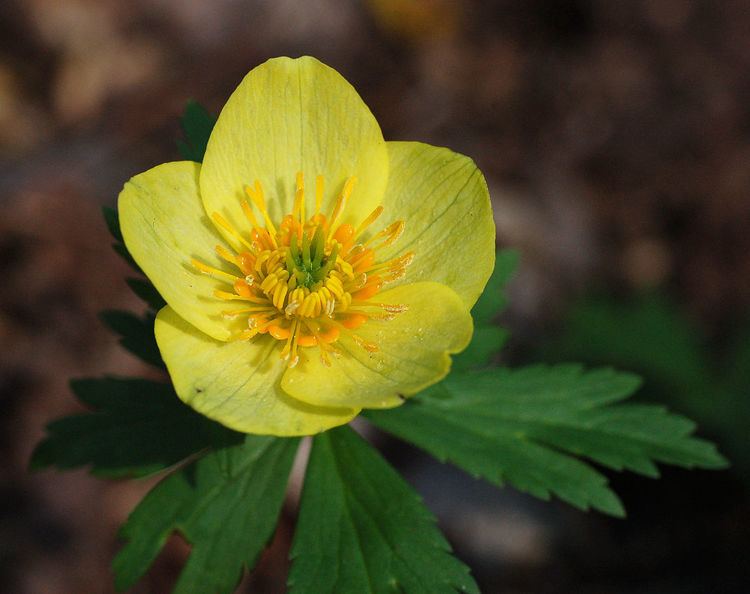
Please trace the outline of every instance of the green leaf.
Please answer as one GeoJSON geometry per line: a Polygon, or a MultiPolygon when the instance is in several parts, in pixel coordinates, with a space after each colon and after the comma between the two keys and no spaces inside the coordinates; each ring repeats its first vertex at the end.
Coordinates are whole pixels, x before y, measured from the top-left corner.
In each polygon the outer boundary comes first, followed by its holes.
{"type": "Polygon", "coordinates": [[[113,243],[112,247],[117,254],[136,272],[143,275],[142,271],[129,252],[126,247],[124,243],[113,243]]]}
{"type": "Polygon", "coordinates": [[[452,366],[453,372],[458,372],[485,367],[491,363],[493,359],[506,343],[510,334],[506,329],[496,326],[484,326],[475,328],[471,341],[468,347],[459,354],[454,356],[452,366]]]}
{"type": "Polygon", "coordinates": [[[648,378],[650,387],[655,382],[668,392],[684,394],[698,391],[696,398],[706,400],[704,394],[712,382],[705,360],[699,335],[680,315],[676,307],[660,295],[645,295],[630,303],[618,303],[604,299],[588,299],[576,305],[566,318],[564,334],[547,345],[541,356],[556,360],[581,360],[593,364],[613,364],[634,370],[648,378]]]}
{"type": "Polygon", "coordinates": [[[181,119],[181,125],[185,135],[185,141],[178,141],[178,148],[181,155],[184,159],[197,162],[202,162],[210,135],[216,122],[216,117],[212,115],[196,101],[191,100],[187,102],[184,113],[181,119]]]}
{"type": "Polygon", "coordinates": [[[99,315],[104,324],[120,336],[120,344],[127,350],[145,362],[163,369],[164,365],[154,335],[154,326],[155,316],[148,312],[142,319],[132,313],[118,310],[104,310],[99,315]]]}
{"type": "Polygon", "coordinates": [[[433,516],[423,505],[419,497],[380,455],[347,426],[315,436],[308,465],[298,522],[291,554],[293,561],[289,579],[290,594],[382,594],[400,592],[407,594],[453,594],[458,591],[477,593],[478,589],[467,568],[449,553],[450,547],[436,527],[433,516]]]}
{"type": "Polygon", "coordinates": [[[157,312],[167,304],[155,288],[149,281],[135,278],[127,278],[126,282],[133,292],[145,302],[150,307],[152,311],[157,312]]]}
{"type": "Polygon", "coordinates": [[[106,224],[110,233],[115,240],[119,242],[123,242],[123,238],[121,233],[118,213],[116,209],[106,206],[105,205],[102,209],[106,224]]]}
{"type": "Polygon", "coordinates": [[[540,356],[548,362],[579,360],[587,364],[610,364],[634,370],[645,378],[645,384],[638,396],[651,401],[667,403],[695,419],[703,429],[713,435],[739,471],[750,481],[750,451],[747,447],[747,428],[750,423],[750,326],[736,325],[732,330],[732,347],[724,353],[722,366],[714,364],[717,348],[706,345],[706,339],[672,300],[662,294],[645,294],[623,302],[602,297],[585,299],[574,306],[564,320],[562,335],[547,343],[540,356]]]}
{"type": "Polygon", "coordinates": [[[460,371],[484,367],[490,363],[493,358],[503,347],[509,337],[508,331],[496,325],[495,319],[507,305],[506,286],[518,266],[519,254],[513,250],[502,250],[497,253],[494,271],[489,280],[487,286],[472,310],[475,328],[471,343],[464,351],[453,357],[453,371],[460,371]]]}
{"type": "Polygon", "coordinates": [[[121,536],[128,541],[114,560],[115,583],[118,590],[130,588],[147,570],[173,531],[179,531],[192,545],[192,551],[174,589],[173,594],[228,594],[234,591],[245,567],[252,568],[274,531],[283,502],[287,481],[299,440],[247,435],[243,444],[213,452],[162,480],[134,510],[121,530],[121,536]]]}
{"type": "Polygon", "coordinates": [[[94,411],[58,419],[47,426],[47,437],[38,445],[31,458],[31,468],[38,469],[53,466],[66,469],[90,465],[94,474],[111,477],[141,476],[164,469],[210,446],[218,447],[237,442],[242,436],[195,412],[180,401],[170,385],[139,379],[102,378],[71,381],[71,388],[81,402],[90,407],[94,411]]]}
{"type": "Polygon", "coordinates": [[[482,294],[472,310],[472,315],[477,326],[490,325],[497,316],[507,306],[507,297],[505,293],[506,286],[510,279],[517,269],[519,260],[519,253],[514,250],[502,250],[497,252],[494,270],[482,294]]]}
{"type": "Polygon", "coordinates": [[[582,457],[616,470],[626,469],[651,477],[659,476],[654,461],[686,467],[721,468],[727,464],[711,443],[691,437],[695,425],[686,418],[668,413],[663,407],[619,404],[637,389],[640,382],[636,376],[605,369],[586,371],[576,364],[552,367],[536,366],[516,370],[494,369],[480,372],[456,374],[396,409],[385,411],[368,411],[366,415],[374,424],[424,449],[442,461],[451,461],[474,475],[483,477],[498,485],[507,482],[519,489],[546,500],[553,494],[579,509],[593,508],[615,516],[622,516],[624,511],[618,498],[608,487],[606,478],[577,457],[582,457]]]}

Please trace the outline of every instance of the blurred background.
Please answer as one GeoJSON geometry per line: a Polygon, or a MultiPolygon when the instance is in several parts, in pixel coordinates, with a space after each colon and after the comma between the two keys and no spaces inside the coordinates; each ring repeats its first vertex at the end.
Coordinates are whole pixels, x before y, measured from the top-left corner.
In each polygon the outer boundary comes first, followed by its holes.
{"type": "MultiPolygon", "coordinates": [[[[122,350],[96,318],[101,308],[143,309],[124,283],[128,270],[111,249],[100,206],[112,204],[126,179],[154,165],[177,158],[178,117],[189,97],[216,113],[246,72],[271,56],[312,54],[337,69],[354,84],[377,117],[387,139],[422,140],[471,155],[489,179],[500,246],[517,248],[523,256],[503,321],[515,334],[505,362],[580,360],[636,370],[648,378],[640,399],[660,401],[698,421],[700,435],[716,440],[735,466],[727,473],[666,470],[661,481],[614,474],[612,479],[630,514],[623,522],[491,487],[380,436],[385,452],[423,495],[460,555],[472,568],[485,594],[750,593],[750,442],[750,4],[745,0],[489,0],[213,0],[2,0],[0,7],[0,402],[0,591],[12,594],[112,593],[109,564],[118,546],[116,530],[151,482],[102,482],[80,472],[27,474],[28,457],[50,419],[79,410],[66,385],[70,376],[154,373],[122,350]]],[[[244,580],[240,592],[283,593],[295,508],[289,503],[275,539],[254,575],[244,580]]],[[[135,593],[166,593],[190,549],[175,536],[135,593]]]]}

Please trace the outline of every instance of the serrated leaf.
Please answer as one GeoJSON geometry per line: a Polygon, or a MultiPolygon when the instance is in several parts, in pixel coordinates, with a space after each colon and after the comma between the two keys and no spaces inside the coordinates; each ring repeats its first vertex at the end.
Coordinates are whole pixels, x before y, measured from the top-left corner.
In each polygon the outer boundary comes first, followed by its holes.
{"type": "Polygon", "coordinates": [[[293,561],[289,579],[290,594],[382,594],[400,592],[406,594],[454,594],[458,592],[478,593],[478,589],[467,568],[449,553],[450,547],[436,527],[434,518],[414,492],[390,465],[368,444],[347,426],[315,436],[305,479],[300,512],[291,554],[293,561]]]}
{"type": "Polygon", "coordinates": [[[216,117],[211,114],[196,101],[191,100],[186,103],[185,110],[181,119],[181,125],[185,135],[185,141],[178,141],[178,149],[182,157],[187,160],[198,162],[202,162],[210,135],[216,122],[216,117]]]}
{"type": "Polygon", "coordinates": [[[47,426],[47,437],[38,445],[31,459],[31,467],[37,469],[51,466],[66,469],[90,465],[94,474],[111,477],[140,476],[159,471],[211,446],[218,447],[238,442],[243,436],[226,428],[197,413],[180,401],[170,385],[139,379],[123,379],[109,378],[76,380],[71,383],[71,388],[81,402],[94,409],[90,412],[58,419],[47,426]]]}
{"type": "Polygon", "coordinates": [[[243,444],[210,453],[201,459],[167,477],[154,488],[134,510],[121,530],[121,536],[128,541],[114,559],[115,584],[118,590],[128,589],[145,573],[173,531],[179,531],[192,545],[192,551],[174,589],[173,594],[229,594],[237,585],[244,567],[252,568],[274,531],[283,502],[288,477],[299,440],[247,435],[243,444]]]}
{"type": "Polygon", "coordinates": [[[551,367],[535,366],[517,370],[499,369],[452,375],[442,383],[412,399],[399,408],[386,411],[368,411],[367,416],[374,424],[424,449],[442,461],[450,461],[474,475],[483,477],[498,485],[507,482],[519,489],[544,499],[553,494],[580,509],[592,508],[619,517],[625,512],[618,499],[608,486],[606,478],[577,457],[585,458],[617,470],[625,469],[649,476],[657,476],[656,461],[685,467],[722,468],[726,463],[712,444],[690,436],[695,425],[686,418],[667,412],[663,407],[619,404],[636,390],[640,382],[636,376],[605,369],[586,371],[576,364],[551,367]]]}
{"type": "Polygon", "coordinates": [[[564,334],[547,345],[542,355],[555,359],[582,360],[593,364],[617,364],[647,376],[667,390],[682,393],[699,390],[702,398],[711,381],[698,333],[680,316],[676,307],[660,295],[645,295],[631,303],[618,303],[602,299],[590,299],[577,304],[567,316],[564,334]]]}
{"type": "Polygon", "coordinates": [[[157,312],[167,304],[150,281],[133,278],[127,278],[126,282],[133,292],[140,298],[150,307],[152,311],[157,312]]]}
{"type": "Polygon", "coordinates": [[[750,480],[750,453],[746,447],[748,427],[750,420],[750,328],[735,327],[732,347],[726,351],[724,365],[720,367],[714,364],[715,349],[706,345],[706,340],[677,305],[665,295],[645,294],[625,302],[602,298],[587,298],[574,306],[567,316],[560,336],[547,344],[541,355],[546,361],[580,360],[588,364],[611,364],[631,369],[643,375],[647,383],[639,395],[649,400],[667,403],[696,419],[703,429],[715,436],[734,464],[750,480]]]}
{"type": "Polygon", "coordinates": [[[117,310],[105,310],[100,313],[100,318],[107,327],[120,336],[120,344],[127,350],[145,362],[163,369],[164,365],[154,335],[154,326],[155,316],[149,312],[142,318],[130,312],[117,310]]]}

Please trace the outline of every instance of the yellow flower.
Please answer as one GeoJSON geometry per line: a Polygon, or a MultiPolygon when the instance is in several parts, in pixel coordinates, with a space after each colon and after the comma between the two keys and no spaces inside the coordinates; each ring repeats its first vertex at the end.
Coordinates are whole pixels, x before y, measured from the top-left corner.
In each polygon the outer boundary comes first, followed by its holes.
{"type": "Polygon", "coordinates": [[[444,377],[450,368],[450,354],[464,349],[473,333],[470,309],[486,284],[494,264],[494,228],[486,182],[471,160],[445,149],[414,142],[385,142],[375,119],[353,88],[337,72],[310,57],[273,59],[251,71],[228,100],[210,137],[203,163],[177,162],[163,164],[130,179],[119,196],[119,214],[126,247],[168,304],[157,315],[155,336],[179,397],[199,412],[233,429],[250,433],[282,435],[313,434],[350,421],[363,408],[388,408],[444,377]]]}

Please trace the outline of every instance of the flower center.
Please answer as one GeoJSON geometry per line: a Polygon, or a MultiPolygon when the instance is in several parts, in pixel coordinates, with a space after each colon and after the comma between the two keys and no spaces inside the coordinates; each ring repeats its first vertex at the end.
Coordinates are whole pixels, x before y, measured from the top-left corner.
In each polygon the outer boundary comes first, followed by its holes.
{"type": "Polygon", "coordinates": [[[356,182],[354,177],[348,178],[329,215],[321,213],[324,190],[323,177],[318,175],[315,186],[315,212],[308,218],[305,213],[305,192],[303,174],[297,173],[294,210],[282,218],[277,227],[268,215],[262,185],[258,182],[244,189],[249,201],[243,199],[241,206],[252,228],[248,236],[243,235],[218,213],[212,213],[213,220],[237,241],[238,249],[231,251],[220,245],[215,248],[218,255],[239,270],[239,274],[233,274],[192,259],[195,268],[231,285],[231,290],[215,290],[214,297],[229,301],[245,301],[247,307],[225,311],[224,316],[229,319],[243,317],[247,319],[247,328],[236,335],[236,340],[251,340],[259,334],[266,334],[284,343],[281,354],[291,368],[299,362],[302,348],[317,347],[323,364],[330,365],[330,356],[340,356],[335,344],[343,333],[348,333],[356,344],[369,352],[377,352],[378,346],[353,332],[369,320],[389,320],[407,309],[405,305],[380,303],[373,299],[384,285],[402,278],[414,255],[410,252],[385,262],[378,262],[377,251],[395,242],[404,230],[404,221],[396,221],[375,234],[368,230],[384,211],[380,205],[357,226],[339,222],[356,182]]]}

